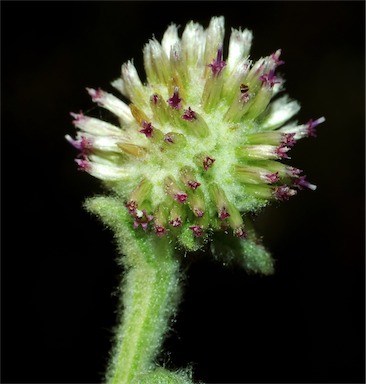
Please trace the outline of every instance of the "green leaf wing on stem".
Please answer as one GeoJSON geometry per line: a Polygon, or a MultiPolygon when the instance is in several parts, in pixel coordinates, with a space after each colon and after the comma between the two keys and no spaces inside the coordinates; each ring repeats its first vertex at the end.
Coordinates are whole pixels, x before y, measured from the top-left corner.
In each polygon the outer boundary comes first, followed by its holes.
{"type": "Polygon", "coordinates": [[[271,255],[259,241],[252,229],[248,234],[247,238],[241,239],[221,232],[215,233],[211,246],[211,251],[215,258],[219,259],[227,263],[236,263],[242,265],[248,273],[254,273],[266,275],[270,275],[274,273],[274,261],[271,255]]]}

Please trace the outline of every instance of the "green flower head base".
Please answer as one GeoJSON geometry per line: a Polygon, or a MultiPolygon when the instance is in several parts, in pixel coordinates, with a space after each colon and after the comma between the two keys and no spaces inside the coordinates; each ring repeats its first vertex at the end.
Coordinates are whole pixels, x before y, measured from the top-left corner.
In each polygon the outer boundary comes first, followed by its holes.
{"type": "Polygon", "coordinates": [[[143,56],[147,82],[142,83],[132,60],[122,65],[121,77],[112,83],[131,104],[127,104],[115,96],[100,89],[87,89],[93,101],[118,117],[120,127],[92,117],[72,113],[74,124],[79,130],[75,141],[67,134],[66,139],[81,152],[76,160],[79,168],[104,181],[107,186],[121,197],[130,216],[130,224],[138,231],[155,233],[158,237],[167,236],[176,240],[189,250],[197,249],[212,232],[223,231],[245,240],[247,234],[247,216],[271,202],[286,200],[303,188],[316,189],[301,175],[302,171],[283,162],[288,160],[291,147],[300,139],[316,135],[315,127],[324,121],[324,116],[299,125],[295,122],[288,122],[300,109],[299,104],[285,95],[280,95],[284,81],[276,70],[283,63],[280,50],[255,62],[249,56],[253,34],[249,30],[231,29],[227,58],[224,58],[224,17],[213,17],[207,29],[196,23],[189,21],[179,38],[177,25],[168,26],[160,44],[154,37],[144,47],[143,56]]]}

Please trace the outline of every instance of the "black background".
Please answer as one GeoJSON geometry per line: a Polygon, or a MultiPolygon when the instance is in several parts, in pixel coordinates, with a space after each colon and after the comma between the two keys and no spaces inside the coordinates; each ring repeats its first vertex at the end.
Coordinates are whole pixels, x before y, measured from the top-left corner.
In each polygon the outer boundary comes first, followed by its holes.
{"type": "Polygon", "coordinates": [[[192,18],[207,27],[211,16],[225,15],[227,38],[231,27],[246,27],[254,32],[252,58],[257,59],[282,47],[286,91],[303,106],[297,117],[301,123],[325,115],[327,122],[319,126],[317,138],[300,141],[291,152],[292,164],[305,171],[310,181],[318,185],[316,192],[306,190],[288,202],[271,206],[258,217],[257,227],[277,261],[277,273],[271,277],[248,276],[243,270],[223,267],[203,255],[187,270],[184,299],[161,361],[172,369],[192,364],[196,380],[207,382],[332,382],[364,382],[364,227],[365,31],[365,3],[352,1],[320,2],[135,2],[1,2],[2,94],[1,157],[2,192],[1,321],[2,382],[7,383],[96,383],[101,382],[110,345],[111,329],[114,323],[117,298],[113,293],[119,281],[119,271],[114,260],[115,253],[111,234],[81,208],[84,198],[100,191],[99,183],[87,174],[77,171],[74,161],[75,151],[64,139],[64,135],[74,133],[69,112],[87,111],[94,107],[84,87],[102,88],[114,92],[109,83],[118,77],[121,63],[133,58],[142,78],[142,47],[153,34],[159,39],[171,21],[183,26],[192,18]]]}

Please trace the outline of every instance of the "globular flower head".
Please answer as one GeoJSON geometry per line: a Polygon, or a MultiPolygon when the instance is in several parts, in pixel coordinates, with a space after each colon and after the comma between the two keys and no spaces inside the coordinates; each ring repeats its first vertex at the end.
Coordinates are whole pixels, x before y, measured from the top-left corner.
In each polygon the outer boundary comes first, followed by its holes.
{"type": "Polygon", "coordinates": [[[224,58],[224,17],[213,17],[207,29],[196,23],[189,22],[179,37],[177,25],[169,25],[160,42],[153,38],[142,48],[146,78],[142,81],[132,61],[123,64],[120,78],[111,83],[128,102],[100,89],[86,89],[94,102],[113,113],[119,119],[119,126],[79,113],[71,113],[78,131],[76,139],[66,136],[67,140],[80,151],[76,161],[79,168],[104,181],[106,185],[121,197],[130,217],[131,225],[143,233],[151,233],[159,237],[168,236],[184,245],[188,249],[195,249],[213,232],[223,231],[245,241],[247,237],[247,219],[250,214],[272,202],[287,200],[304,188],[315,190],[315,186],[307,181],[301,171],[287,163],[291,149],[299,139],[315,135],[315,127],[324,121],[323,117],[300,124],[288,121],[300,110],[299,103],[282,94],[284,81],[277,68],[283,64],[280,49],[254,62],[249,56],[253,34],[249,30],[232,29],[229,40],[228,53],[224,58]]]}

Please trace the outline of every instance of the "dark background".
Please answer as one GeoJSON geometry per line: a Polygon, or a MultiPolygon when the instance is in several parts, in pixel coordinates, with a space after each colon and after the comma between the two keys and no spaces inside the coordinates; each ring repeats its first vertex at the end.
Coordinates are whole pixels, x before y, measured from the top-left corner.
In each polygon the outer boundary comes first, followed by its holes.
{"type": "Polygon", "coordinates": [[[365,90],[365,2],[275,2],[10,2],[1,1],[2,93],[1,150],[2,213],[1,300],[1,371],[3,383],[97,383],[101,380],[110,347],[111,328],[115,321],[116,297],[113,293],[119,281],[119,271],[114,260],[115,253],[111,234],[81,208],[82,200],[100,190],[99,182],[87,174],[77,171],[74,161],[75,151],[64,139],[65,134],[74,134],[69,112],[87,111],[94,107],[84,87],[99,87],[114,92],[109,83],[119,76],[120,65],[133,57],[143,79],[142,47],[153,34],[159,39],[171,21],[183,27],[191,18],[207,27],[211,16],[225,15],[227,38],[231,27],[247,27],[255,33],[251,57],[255,60],[282,47],[287,92],[303,106],[297,118],[301,123],[325,115],[327,122],[319,126],[317,139],[301,140],[291,152],[291,163],[304,171],[319,188],[314,192],[306,190],[288,202],[271,206],[258,217],[257,228],[277,261],[277,273],[271,277],[248,276],[243,270],[223,267],[206,257],[199,257],[187,272],[184,298],[172,333],[166,341],[162,360],[172,369],[192,364],[196,380],[207,382],[278,382],[345,383],[364,382],[364,330],[365,172],[364,168],[365,90]]]}

